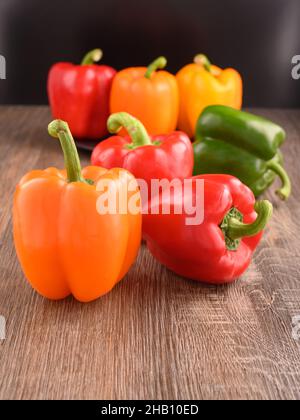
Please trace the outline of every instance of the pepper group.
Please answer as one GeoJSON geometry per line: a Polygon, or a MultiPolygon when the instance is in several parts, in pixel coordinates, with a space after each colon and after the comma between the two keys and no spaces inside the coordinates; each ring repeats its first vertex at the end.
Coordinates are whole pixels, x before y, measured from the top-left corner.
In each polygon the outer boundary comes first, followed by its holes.
{"type": "Polygon", "coordinates": [[[47,89],[53,120],[48,127],[48,134],[60,143],[66,168],[34,169],[23,177],[16,187],[13,209],[13,229],[16,252],[25,276],[33,288],[45,298],[57,300],[72,295],[81,302],[90,302],[109,292],[128,273],[136,259],[143,239],[154,258],[176,274],[196,281],[215,284],[233,283],[246,271],[272,214],[273,207],[270,201],[259,197],[277,181],[280,185],[271,197],[279,202],[288,199],[291,193],[291,181],[284,167],[283,153],[280,149],[286,138],[285,130],[274,122],[242,110],[243,85],[241,75],[233,68],[222,69],[212,64],[204,54],[196,55],[193,63],[186,65],[174,75],[165,70],[167,63],[166,57],[159,57],[145,67],[132,67],[117,71],[108,65],[96,64],[102,57],[102,50],[95,49],[85,55],[80,64],[61,62],[54,64],[49,71],[47,89]],[[114,192],[116,199],[135,200],[137,210],[133,213],[129,207],[106,213],[99,211],[99,201],[104,203],[108,187],[114,192]],[[172,190],[168,195],[159,189],[155,197],[141,194],[141,180],[152,190],[153,180],[175,182],[182,188],[172,190]],[[203,221],[197,224],[185,223],[190,216],[188,203],[196,202],[199,194],[197,186],[200,181],[202,186],[203,221]],[[94,140],[90,166],[82,169],[75,141],[94,140]],[[106,185],[106,190],[99,189],[99,182],[106,185]],[[186,182],[191,187],[187,190],[183,189],[186,182]],[[180,203],[182,212],[176,211],[180,203]]]}

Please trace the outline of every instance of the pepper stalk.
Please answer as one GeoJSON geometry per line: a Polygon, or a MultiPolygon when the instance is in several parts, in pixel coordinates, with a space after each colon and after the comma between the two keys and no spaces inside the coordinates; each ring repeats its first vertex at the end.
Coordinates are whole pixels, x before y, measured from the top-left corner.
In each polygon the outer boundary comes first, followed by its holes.
{"type": "Polygon", "coordinates": [[[128,148],[133,149],[143,146],[154,146],[149,136],[145,127],[139,120],[128,113],[124,112],[120,112],[111,115],[107,122],[107,128],[110,133],[115,133],[119,132],[123,128],[125,128],[132,140],[132,143],[127,145],[128,148]]]}
{"type": "Polygon", "coordinates": [[[276,192],[277,195],[283,200],[285,200],[290,196],[291,192],[291,182],[289,177],[287,173],[280,163],[273,161],[269,161],[267,165],[267,167],[278,175],[282,183],[282,186],[276,192]]]}
{"type": "Polygon", "coordinates": [[[271,203],[267,200],[261,200],[256,202],[254,208],[257,213],[257,217],[255,221],[249,224],[243,223],[243,216],[236,208],[232,208],[227,214],[224,218],[220,226],[224,234],[227,249],[233,251],[237,250],[238,247],[242,238],[245,237],[255,236],[265,228],[272,215],[273,211],[273,207],[271,203]]]}
{"type": "Polygon", "coordinates": [[[207,56],[203,54],[199,54],[194,57],[194,63],[203,66],[206,71],[211,72],[211,63],[207,56]]]}
{"type": "Polygon", "coordinates": [[[166,57],[160,56],[150,64],[147,68],[145,75],[146,78],[150,79],[153,73],[158,69],[162,69],[166,67],[167,63],[166,57]]]}
{"type": "Polygon", "coordinates": [[[91,65],[95,63],[95,62],[99,62],[102,59],[103,55],[103,51],[100,49],[96,49],[89,51],[83,58],[80,65],[91,65]]]}
{"type": "Polygon", "coordinates": [[[68,182],[82,182],[90,184],[90,181],[83,178],[80,160],[74,139],[70,130],[67,122],[58,119],[51,122],[48,126],[48,133],[54,138],[59,139],[63,152],[64,156],[65,166],[67,173],[68,182]]]}

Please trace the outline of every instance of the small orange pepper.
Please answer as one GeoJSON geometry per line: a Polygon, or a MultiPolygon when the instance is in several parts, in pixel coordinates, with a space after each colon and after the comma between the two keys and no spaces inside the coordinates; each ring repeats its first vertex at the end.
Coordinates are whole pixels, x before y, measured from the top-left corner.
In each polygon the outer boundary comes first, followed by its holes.
{"type": "Polygon", "coordinates": [[[180,103],[178,125],[179,129],[187,133],[190,137],[194,137],[197,120],[204,109],[210,105],[226,105],[240,110],[242,106],[242,80],[240,75],[236,70],[229,68],[223,70],[216,66],[211,64],[207,57],[202,54],[200,54],[195,57],[193,64],[189,64],[184,67],[177,73],[176,78],[178,83],[180,99],[180,103]]]}
{"type": "Polygon", "coordinates": [[[71,294],[80,301],[85,302],[91,301],[110,291],[117,282],[123,278],[136,258],[141,239],[141,226],[140,195],[135,177],[124,169],[113,169],[109,170],[92,166],[82,169],[75,144],[67,123],[60,120],[56,120],[49,124],[49,134],[59,139],[64,153],[66,170],[62,171],[55,168],[31,171],[23,177],[16,188],[13,212],[14,238],[17,254],[23,270],[32,287],[44,297],[55,300],[64,298],[71,294]],[[107,187],[113,186],[117,201],[120,195],[133,199],[136,193],[138,211],[134,214],[128,210],[121,212],[119,206],[115,213],[99,212],[99,200],[107,191],[99,190],[99,181],[103,181],[107,187]],[[132,188],[133,183],[137,188],[132,188]]]}
{"type": "Polygon", "coordinates": [[[176,129],[179,109],[179,97],[178,88],[175,76],[165,71],[155,71],[166,67],[167,61],[164,57],[160,57],[147,67],[142,67],[128,68],[121,71],[114,78],[111,91],[110,108],[112,113],[126,112],[132,115],[141,121],[150,135],[157,135],[171,132],[176,129]]]}

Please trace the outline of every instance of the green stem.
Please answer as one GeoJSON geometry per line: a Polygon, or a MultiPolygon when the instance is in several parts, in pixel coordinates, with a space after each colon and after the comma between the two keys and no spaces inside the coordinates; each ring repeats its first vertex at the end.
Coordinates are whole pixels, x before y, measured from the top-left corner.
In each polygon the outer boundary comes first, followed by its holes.
{"type": "Polygon", "coordinates": [[[291,182],[289,177],[287,173],[283,167],[277,162],[273,161],[269,161],[267,165],[269,169],[270,169],[277,174],[280,178],[282,183],[282,187],[276,191],[279,197],[283,200],[287,199],[290,196],[291,192],[291,182]]]}
{"type": "Polygon", "coordinates": [[[146,78],[150,79],[153,73],[154,72],[158,69],[162,69],[166,67],[167,63],[167,61],[165,57],[161,56],[162,57],[159,57],[150,64],[147,68],[145,75],[146,78]]]}
{"type": "Polygon", "coordinates": [[[263,230],[268,222],[272,215],[273,209],[272,204],[267,200],[256,201],[254,209],[257,213],[257,219],[252,223],[246,224],[234,217],[230,217],[227,222],[227,226],[225,228],[226,234],[229,238],[233,240],[240,239],[244,237],[254,236],[263,230]]]}
{"type": "Polygon", "coordinates": [[[48,131],[51,136],[60,140],[60,142],[64,155],[65,165],[67,172],[68,182],[86,182],[82,176],[80,160],[74,140],[69,128],[68,123],[61,120],[53,120],[48,126],[48,131]]]}
{"type": "Polygon", "coordinates": [[[91,65],[95,63],[96,62],[100,61],[103,55],[103,53],[101,49],[94,49],[86,54],[82,60],[81,63],[81,65],[91,65]]]}
{"type": "Polygon", "coordinates": [[[202,66],[209,72],[211,72],[211,63],[209,59],[208,59],[206,55],[202,54],[197,54],[194,59],[194,63],[198,64],[202,66]]]}
{"type": "Polygon", "coordinates": [[[107,122],[107,128],[110,133],[116,133],[123,128],[125,128],[132,140],[132,143],[128,147],[132,149],[142,146],[149,145],[153,145],[149,136],[143,124],[137,119],[131,115],[125,112],[118,113],[112,114],[109,118],[107,122]]]}

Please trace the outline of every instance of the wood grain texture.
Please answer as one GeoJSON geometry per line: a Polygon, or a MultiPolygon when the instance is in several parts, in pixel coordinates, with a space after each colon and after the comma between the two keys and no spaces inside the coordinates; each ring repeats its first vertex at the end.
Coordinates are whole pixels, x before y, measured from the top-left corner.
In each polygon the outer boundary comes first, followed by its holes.
{"type": "MultiPolygon", "coordinates": [[[[276,120],[287,129],[288,140],[283,149],[293,184],[293,195],[286,204],[279,202],[272,192],[266,195],[275,203],[274,217],[250,268],[240,281],[229,287],[211,287],[180,278],[157,263],[143,246],[135,265],[126,278],[108,295],[90,304],[81,304],[70,298],[62,302],[49,302],[37,295],[26,282],[17,261],[12,240],[11,207],[15,184],[30,169],[64,165],[58,142],[49,137],[46,128],[51,116],[47,107],[1,107],[0,115],[0,314],[7,318],[7,339],[0,342],[0,399],[7,399],[153,399],[300,399],[300,343],[292,339],[292,317],[300,313],[300,111],[260,110],[256,112],[276,120]]],[[[84,164],[88,162],[89,155],[82,156],[84,164]]]]}

